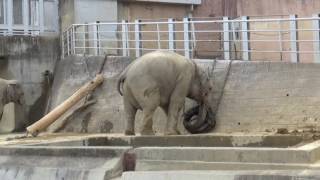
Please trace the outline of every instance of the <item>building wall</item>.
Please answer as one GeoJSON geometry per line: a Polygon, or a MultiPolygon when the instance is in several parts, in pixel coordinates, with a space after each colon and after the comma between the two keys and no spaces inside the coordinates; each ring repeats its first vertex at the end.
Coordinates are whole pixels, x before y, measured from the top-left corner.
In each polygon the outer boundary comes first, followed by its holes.
{"type": "Polygon", "coordinates": [[[319,13],[320,11],[320,1],[318,0],[263,0],[238,0],[237,3],[237,12],[238,16],[244,16],[242,15],[251,16],[261,16],[280,15],[297,14],[300,16],[309,16],[315,13],[319,13]]]}
{"type": "MultiPolygon", "coordinates": [[[[152,20],[155,21],[166,21],[170,18],[176,19],[181,21],[185,17],[189,16],[191,10],[190,5],[178,4],[157,3],[133,2],[124,2],[119,3],[119,11],[118,9],[119,15],[119,20],[122,19],[127,20],[131,22],[138,19],[144,22],[152,20]]],[[[142,47],[150,49],[158,49],[158,41],[157,43],[158,36],[157,31],[157,27],[154,23],[154,25],[141,25],[141,31],[154,31],[154,33],[144,33],[142,40],[155,40],[151,42],[142,42],[142,47]]],[[[160,32],[160,40],[168,39],[168,33],[164,32],[160,32]]],[[[167,23],[159,26],[159,31],[167,31],[168,29],[167,23]]],[[[168,42],[162,41],[160,44],[160,48],[168,48],[168,42]]],[[[183,42],[176,42],[176,48],[183,49],[183,42]]],[[[175,27],[177,31],[183,31],[183,25],[181,24],[175,27]]],[[[183,39],[183,33],[176,33],[176,39],[183,39]]],[[[132,31],[129,35],[130,40],[134,40],[135,35],[132,31]]],[[[136,42],[131,41],[129,46],[134,47],[136,42]]],[[[134,25],[129,26],[129,30],[134,31],[134,25]]],[[[135,54],[134,50],[131,50],[130,53],[131,55],[135,54]]],[[[151,52],[146,50],[142,53],[151,52]]],[[[183,53],[182,51],[178,53],[183,53]]]]}
{"type": "Polygon", "coordinates": [[[74,0],[60,0],[59,4],[59,8],[60,26],[61,32],[63,32],[68,28],[75,22],[74,5],[74,0]]]}

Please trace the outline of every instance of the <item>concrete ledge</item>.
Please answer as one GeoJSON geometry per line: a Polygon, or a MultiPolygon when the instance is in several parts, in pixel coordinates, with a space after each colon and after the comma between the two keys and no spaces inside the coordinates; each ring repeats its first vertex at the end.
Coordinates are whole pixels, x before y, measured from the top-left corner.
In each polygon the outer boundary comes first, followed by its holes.
{"type": "Polygon", "coordinates": [[[297,169],[297,170],[302,169],[315,169],[318,167],[313,167],[309,164],[298,164],[276,163],[255,163],[233,162],[212,162],[190,161],[176,161],[172,160],[168,161],[162,160],[138,160],[136,166],[136,171],[160,171],[177,170],[175,171],[182,170],[232,170],[270,170],[288,170],[288,169],[292,170],[297,169]]]}
{"type": "Polygon", "coordinates": [[[309,151],[298,150],[293,148],[282,149],[282,148],[243,148],[213,147],[173,147],[143,147],[134,149],[134,151],[137,155],[137,159],[144,160],[161,160],[192,161],[215,162],[239,162],[262,163],[303,163],[314,163],[315,160],[311,156],[309,151]]]}
{"type": "Polygon", "coordinates": [[[271,171],[266,171],[167,171],[153,172],[155,171],[147,172],[144,171],[140,172],[125,172],[122,176],[122,180],[137,180],[135,179],[144,180],[150,180],[148,179],[157,180],[195,180],[193,179],[202,180],[210,180],[214,179],[225,180],[233,180],[256,179],[261,179],[284,180],[303,179],[314,180],[318,180],[320,177],[320,171],[308,171],[304,170],[296,171],[298,170],[290,171],[271,171]]]}
{"type": "Polygon", "coordinates": [[[62,179],[70,180],[87,179],[95,179],[99,180],[115,178],[120,176],[123,170],[123,161],[124,153],[130,150],[132,147],[52,147],[41,147],[37,146],[35,147],[4,147],[0,148],[0,179],[12,180],[10,179],[19,180],[32,179],[32,180],[53,179],[59,180],[62,179]]]}
{"type": "Polygon", "coordinates": [[[80,146],[74,147],[61,147],[50,146],[50,149],[46,146],[34,146],[36,147],[28,146],[12,146],[8,147],[1,147],[0,150],[0,155],[23,156],[61,156],[82,157],[107,157],[109,158],[118,156],[122,154],[131,149],[131,147],[78,147],[80,146]]]}

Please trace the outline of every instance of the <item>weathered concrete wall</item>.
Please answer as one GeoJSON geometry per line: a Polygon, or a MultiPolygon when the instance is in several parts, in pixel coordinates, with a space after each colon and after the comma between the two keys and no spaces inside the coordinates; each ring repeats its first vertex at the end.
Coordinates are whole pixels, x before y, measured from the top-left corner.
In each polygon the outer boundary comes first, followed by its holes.
{"type": "Polygon", "coordinates": [[[26,103],[26,111],[29,118],[27,116],[25,121],[34,121],[41,117],[43,112],[45,109],[46,94],[48,90],[46,86],[49,79],[45,79],[44,73],[47,71],[52,73],[54,70],[55,64],[59,57],[59,41],[57,37],[18,37],[0,37],[0,57],[0,77],[6,79],[18,79],[22,84],[23,89],[25,93],[26,103]]]}
{"type": "Polygon", "coordinates": [[[276,15],[279,16],[281,15],[296,14],[300,16],[309,16],[315,13],[319,13],[320,5],[320,1],[316,0],[255,0],[202,0],[201,5],[196,6],[194,14],[195,17],[215,17],[228,16],[232,17],[241,16],[272,16],[276,15]]]}
{"type": "Polygon", "coordinates": [[[217,127],[216,131],[262,131],[280,128],[295,129],[311,129],[318,130],[319,126],[319,104],[320,96],[319,91],[320,85],[317,80],[319,77],[318,72],[320,68],[320,64],[298,64],[270,62],[233,62],[231,70],[224,91],[224,93],[217,116],[217,127]]]}
{"type": "Polygon", "coordinates": [[[64,31],[73,24],[76,23],[90,23],[98,21],[102,22],[109,21],[117,21],[117,1],[115,0],[62,0],[64,1],[60,1],[60,16],[61,30],[64,31]]]}
{"type": "Polygon", "coordinates": [[[61,32],[63,32],[74,23],[75,16],[74,11],[74,0],[60,0],[59,3],[59,16],[60,26],[61,32]]]}
{"type": "MultiPolygon", "coordinates": [[[[228,78],[226,76],[230,61],[217,61],[214,66],[214,61],[208,60],[196,61],[200,65],[210,71],[215,67],[214,74],[212,80],[215,86],[214,92],[215,94],[212,100],[212,108],[217,110],[217,125],[213,132],[254,132],[275,131],[279,128],[286,128],[290,130],[302,129],[311,130],[316,130],[320,127],[317,122],[320,118],[319,109],[320,94],[319,93],[320,85],[317,80],[319,77],[316,72],[320,70],[320,65],[316,64],[297,64],[273,62],[248,62],[234,61],[231,66],[228,78]],[[217,107],[223,89],[223,95],[219,107],[217,107]]],[[[126,66],[131,60],[124,58],[111,58],[105,66],[104,74],[106,79],[103,85],[95,91],[94,96],[97,100],[96,104],[83,109],[63,123],[62,118],[49,128],[49,131],[59,130],[73,132],[94,132],[117,133],[123,131],[124,123],[124,116],[121,96],[116,92],[116,82],[118,75],[126,66]]],[[[88,58],[78,57],[70,57],[59,62],[59,64],[54,84],[52,108],[68,97],[78,88],[94,76],[102,62],[103,58],[92,57],[88,58]]],[[[164,129],[166,118],[160,109],[155,117],[154,127],[157,132],[161,133],[164,129]]],[[[140,128],[140,115],[138,114],[137,128],[138,133],[140,128]]],[[[187,133],[180,122],[179,128],[183,133],[187,133]]]]}
{"type": "MultiPolygon", "coordinates": [[[[96,89],[94,96],[97,101],[95,104],[79,112],[76,117],[69,120],[64,124],[62,120],[71,113],[68,113],[51,126],[49,127],[49,131],[54,131],[57,129],[63,129],[63,131],[88,132],[97,132],[101,133],[120,132],[124,125],[123,121],[124,117],[121,97],[116,90],[116,84],[117,76],[129,63],[131,61],[126,58],[120,58],[118,59],[110,58],[104,67],[104,75],[106,78],[102,86],[96,89]]],[[[71,95],[80,87],[85,83],[92,79],[98,71],[103,61],[103,57],[68,57],[68,58],[61,60],[57,66],[57,69],[53,86],[51,108],[56,106],[71,95]]],[[[79,106],[84,102],[82,101],[77,105],[79,106]]]]}

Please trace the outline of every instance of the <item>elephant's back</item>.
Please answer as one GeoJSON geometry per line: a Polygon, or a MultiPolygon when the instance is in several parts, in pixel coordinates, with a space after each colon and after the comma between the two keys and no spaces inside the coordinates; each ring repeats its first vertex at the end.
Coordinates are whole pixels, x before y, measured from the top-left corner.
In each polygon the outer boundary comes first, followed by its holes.
{"type": "Polygon", "coordinates": [[[145,55],[137,59],[130,67],[127,72],[126,79],[126,86],[134,92],[139,91],[143,92],[147,89],[151,88],[158,88],[163,99],[162,101],[165,102],[169,100],[165,97],[169,97],[178,82],[176,81],[181,81],[181,74],[185,74],[186,71],[192,71],[192,62],[184,57],[171,52],[161,51],[156,51],[145,55]]]}
{"type": "Polygon", "coordinates": [[[144,55],[136,60],[135,61],[132,65],[128,71],[127,75],[131,76],[136,75],[156,75],[163,76],[168,75],[173,76],[173,74],[176,74],[190,66],[191,62],[183,56],[180,55],[169,51],[162,51],[158,50],[160,51],[155,51],[144,55]]]}

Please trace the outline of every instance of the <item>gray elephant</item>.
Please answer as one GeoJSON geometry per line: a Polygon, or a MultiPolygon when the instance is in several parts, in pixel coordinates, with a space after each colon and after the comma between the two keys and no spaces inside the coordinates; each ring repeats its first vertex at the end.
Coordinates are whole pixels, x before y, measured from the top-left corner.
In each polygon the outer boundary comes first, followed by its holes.
{"type": "Polygon", "coordinates": [[[5,105],[11,102],[17,103],[21,105],[25,104],[24,103],[24,94],[20,84],[15,80],[7,80],[0,78],[0,118],[1,120],[4,105],[5,105]]]}
{"type": "Polygon", "coordinates": [[[198,102],[202,108],[206,107],[206,111],[211,111],[208,105],[210,99],[212,88],[207,73],[197,66],[195,62],[180,55],[173,52],[165,51],[153,51],[155,52],[148,53],[132,62],[120,75],[118,82],[118,91],[123,97],[124,107],[127,118],[125,129],[125,135],[135,135],[134,126],[135,116],[138,109],[143,111],[142,131],[141,132],[142,135],[149,135],[154,134],[152,128],[153,121],[152,120],[153,115],[157,107],[161,107],[167,115],[166,129],[165,134],[170,135],[179,134],[177,127],[177,122],[180,113],[184,106],[186,97],[190,98],[198,102]]]}

